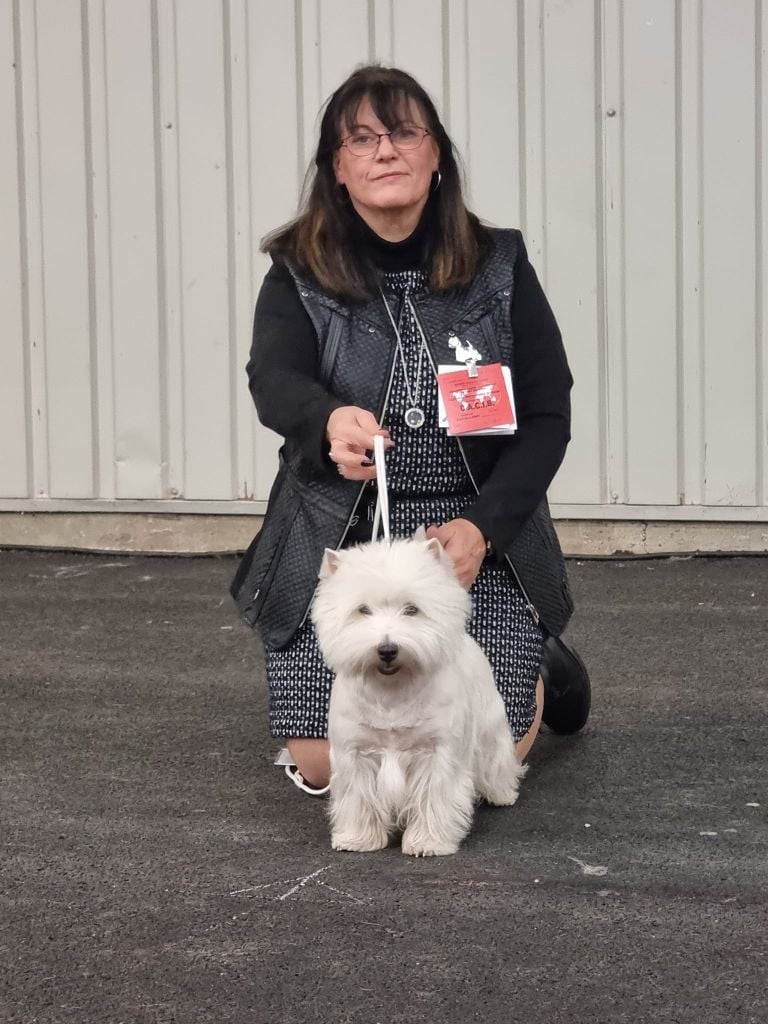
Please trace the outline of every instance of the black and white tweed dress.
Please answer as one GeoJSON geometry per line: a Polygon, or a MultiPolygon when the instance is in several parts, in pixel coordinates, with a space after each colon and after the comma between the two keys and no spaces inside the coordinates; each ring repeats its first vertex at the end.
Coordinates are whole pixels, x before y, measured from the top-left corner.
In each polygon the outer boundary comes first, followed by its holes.
{"type": "MultiPolygon", "coordinates": [[[[456,441],[438,427],[437,387],[426,355],[422,356],[420,388],[416,387],[421,339],[404,297],[423,288],[426,277],[423,271],[406,270],[385,274],[387,285],[397,293],[401,308],[391,310],[399,325],[411,392],[426,415],[423,426],[414,430],[404,423],[404,413],[410,404],[401,359],[396,359],[389,401],[383,419],[395,444],[387,455],[387,477],[390,501],[390,525],[393,536],[410,536],[420,525],[438,525],[460,516],[475,494],[456,441]]],[[[519,739],[531,728],[535,715],[535,690],[542,653],[542,633],[533,621],[514,579],[508,571],[487,558],[470,591],[474,610],[468,628],[490,661],[514,736],[519,739]]],[[[333,677],[321,658],[311,621],[307,620],[286,648],[265,651],[270,698],[270,726],[273,737],[325,738],[327,730],[327,709],[333,677]]],[[[351,534],[352,540],[366,536],[365,521],[372,522],[376,496],[362,498],[351,534]]]]}

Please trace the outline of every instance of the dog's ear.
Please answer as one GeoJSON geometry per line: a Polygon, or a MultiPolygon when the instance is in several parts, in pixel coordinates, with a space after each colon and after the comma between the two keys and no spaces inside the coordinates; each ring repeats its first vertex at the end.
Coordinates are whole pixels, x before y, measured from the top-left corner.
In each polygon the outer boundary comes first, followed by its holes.
{"type": "Polygon", "coordinates": [[[427,540],[426,533],[426,528],[424,525],[420,525],[415,531],[413,535],[413,541],[418,542],[424,542],[427,540]]]}
{"type": "Polygon", "coordinates": [[[434,556],[438,561],[442,561],[446,555],[443,546],[436,537],[426,541],[426,550],[434,556]]]}
{"type": "Polygon", "coordinates": [[[335,573],[339,564],[341,556],[341,552],[326,547],[324,553],[319,572],[319,578],[324,579],[328,578],[335,573]]]}

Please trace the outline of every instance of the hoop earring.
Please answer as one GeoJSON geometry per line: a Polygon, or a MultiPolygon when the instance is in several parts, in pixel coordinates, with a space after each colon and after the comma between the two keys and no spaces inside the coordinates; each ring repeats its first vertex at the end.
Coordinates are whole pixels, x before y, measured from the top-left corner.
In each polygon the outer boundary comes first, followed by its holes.
{"type": "Polygon", "coordinates": [[[437,191],[440,186],[442,178],[440,170],[436,171],[438,172],[433,172],[436,174],[437,178],[436,182],[430,190],[433,193],[437,191]]]}

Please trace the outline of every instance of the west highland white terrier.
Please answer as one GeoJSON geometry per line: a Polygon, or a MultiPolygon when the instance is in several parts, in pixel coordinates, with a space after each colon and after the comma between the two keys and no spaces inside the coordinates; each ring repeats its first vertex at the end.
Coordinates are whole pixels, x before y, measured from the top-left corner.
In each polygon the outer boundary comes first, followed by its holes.
{"type": "Polygon", "coordinates": [[[336,676],[331,693],[328,730],[331,757],[330,810],[332,847],[337,850],[372,851],[386,847],[393,832],[402,830],[402,853],[421,856],[454,854],[470,828],[476,798],[497,805],[513,805],[524,773],[489,662],[465,629],[472,602],[454,574],[450,558],[436,539],[426,541],[422,531],[411,540],[380,541],[338,551],[326,550],[311,614],[324,658],[336,676]]]}

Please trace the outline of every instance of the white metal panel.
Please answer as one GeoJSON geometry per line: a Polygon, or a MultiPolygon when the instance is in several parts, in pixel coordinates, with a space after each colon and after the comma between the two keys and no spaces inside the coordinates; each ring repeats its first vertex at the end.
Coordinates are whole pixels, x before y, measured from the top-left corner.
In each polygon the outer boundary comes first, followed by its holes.
{"type": "Polygon", "coordinates": [[[464,155],[471,191],[470,200],[473,210],[498,226],[523,228],[522,203],[524,188],[525,155],[522,143],[521,65],[519,59],[522,42],[519,36],[518,12],[515,6],[502,0],[488,0],[480,5],[463,3],[466,24],[457,16],[450,21],[451,59],[448,70],[451,93],[451,133],[464,155]],[[462,67],[463,75],[457,76],[457,66],[462,67]],[[464,57],[463,68],[458,56],[464,57]]]}
{"type": "MultiPolygon", "coordinates": [[[[49,492],[52,497],[81,498],[94,496],[94,395],[89,302],[90,277],[86,193],[86,155],[84,118],[83,45],[79,0],[63,0],[56,4],[35,3],[35,46],[39,151],[42,281],[42,334],[31,342],[45,347],[45,393],[35,395],[35,402],[45,401],[47,412],[47,443],[49,455],[49,492]]],[[[23,18],[31,17],[33,4],[23,5],[23,18]]]]}
{"type": "Polygon", "coordinates": [[[300,145],[298,155],[300,176],[302,180],[314,151],[320,123],[319,112],[324,99],[321,81],[320,42],[320,0],[297,0],[297,75],[299,83],[299,94],[297,98],[297,113],[300,145]]]}
{"type": "Polygon", "coordinates": [[[598,136],[601,144],[598,178],[601,198],[597,205],[598,229],[601,234],[600,272],[601,286],[599,302],[602,307],[605,377],[605,415],[606,501],[618,503],[626,499],[628,470],[626,441],[628,384],[627,365],[626,299],[627,295],[624,189],[624,144],[627,119],[624,92],[623,1],[603,0],[600,10],[601,95],[598,110],[599,121],[598,136]]]}
{"type": "Polygon", "coordinates": [[[768,326],[766,322],[766,303],[768,299],[768,262],[765,249],[768,244],[768,161],[765,157],[765,148],[768,143],[768,18],[763,7],[757,4],[756,61],[760,76],[757,83],[758,97],[758,116],[756,120],[756,150],[759,175],[758,179],[756,227],[757,233],[756,316],[757,368],[756,377],[757,399],[756,433],[758,450],[757,483],[757,503],[763,506],[768,505],[768,326]]]}
{"type": "Polygon", "coordinates": [[[238,499],[253,496],[254,437],[250,397],[244,385],[245,354],[254,300],[251,183],[251,148],[249,74],[249,13],[247,0],[233,0],[225,10],[226,14],[228,88],[230,104],[230,165],[231,215],[230,236],[231,250],[230,281],[230,374],[229,387],[233,409],[232,459],[238,499]]]}
{"type": "Polygon", "coordinates": [[[184,352],[185,498],[232,498],[233,484],[230,454],[232,421],[229,362],[229,225],[226,130],[227,118],[224,66],[222,9],[217,5],[180,3],[176,11],[180,184],[179,188],[182,283],[182,320],[184,327],[184,352]]]}
{"type": "Polygon", "coordinates": [[[15,32],[12,0],[3,0],[0,4],[0,67],[2,71],[2,83],[0,87],[0,135],[7,143],[0,151],[0,193],[5,199],[0,205],[0,307],[3,311],[3,336],[0,348],[0,497],[28,496],[29,492],[28,465],[29,443],[24,335],[24,318],[22,302],[22,232],[18,168],[19,162],[20,127],[17,117],[17,71],[15,57],[15,32]]]}
{"type": "Polygon", "coordinates": [[[518,30],[520,61],[518,88],[522,98],[520,109],[520,139],[521,197],[520,225],[524,233],[530,257],[546,286],[546,268],[543,261],[546,239],[546,199],[544,187],[545,142],[543,0],[530,0],[520,8],[518,15],[518,30]]]}
{"type": "Polygon", "coordinates": [[[269,257],[257,253],[259,242],[267,233],[294,217],[304,174],[304,138],[300,128],[304,121],[296,116],[302,102],[299,68],[301,57],[293,9],[290,4],[272,5],[259,4],[248,6],[249,62],[250,196],[252,227],[250,243],[253,259],[251,297],[242,301],[242,311],[237,328],[238,364],[241,369],[234,382],[243,403],[240,407],[241,420],[251,424],[255,456],[248,482],[256,499],[266,498],[275,473],[276,451],[281,439],[270,431],[257,425],[244,371],[251,342],[252,318],[255,295],[270,265],[269,257]],[[270,97],[270,103],[263,102],[265,95],[270,97]]]}
{"type": "Polygon", "coordinates": [[[26,352],[28,379],[29,432],[32,438],[28,450],[31,463],[28,468],[34,500],[49,496],[48,418],[46,396],[42,224],[40,169],[40,136],[38,118],[36,11],[32,4],[17,9],[18,27],[18,75],[19,95],[18,109],[22,175],[19,192],[20,222],[23,228],[22,245],[26,332],[23,339],[26,352]]]}
{"type": "Polygon", "coordinates": [[[445,78],[446,72],[443,57],[445,41],[444,36],[445,24],[443,16],[443,6],[440,0],[396,0],[393,4],[392,33],[392,59],[395,64],[416,77],[440,109],[443,105],[445,78]]]}
{"type": "MultiPolygon", "coordinates": [[[[620,37],[614,41],[623,58],[621,102],[615,118],[605,118],[606,129],[621,135],[620,165],[611,172],[620,174],[620,188],[616,192],[616,202],[606,198],[606,219],[621,238],[620,281],[617,288],[605,290],[608,309],[616,308],[616,332],[609,335],[609,349],[622,348],[621,368],[611,365],[610,380],[620,385],[609,389],[609,405],[615,395],[621,395],[623,410],[610,410],[610,421],[618,427],[610,436],[611,454],[620,453],[621,468],[614,477],[613,461],[610,486],[623,503],[672,504],[678,501],[677,310],[675,35],[675,9],[667,0],[649,0],[641,5],[625,1],[621,5],[620,37]]],[[[606,53],[615,45],[606,37],[606,53]]]]}
{"type": "Polygon", "coordinates": [[[704,428],[705,462],[704,498],[705,504],[754,504],[756,494],[755,286],[756,260],[755,237],[755,4],[750,0],[724,5],[714,0],[703,0],[703,121],[702,130],[704,282],[703,286],[705,419],[704,428]]]}
{"type": "Polygon", "coordinates": [[[160,331],[159,303],[158,216],[156,180],[156,125],[153,82],[153,29],[151,0],[138,0],[129,7],[116,0],[105,0],[103,14],[110,241],[110,284],[111,344],[104,334],[99,340],[102,351],[109,345],[114,383],[113,402],[114,431],[115,489],[117,498],[140,497],[155,498],[164,496],[161,478],[163,401],[161,397],[163,336],[160,331]]]}
{"type": "Polygon", "coordinates": [[[320,91],[322,105],[346,77],[359,65],[369,61],[369,28],[368,5],[357,0],[318,0],[319,15],[320,91]]]}
{"type": "Polygon", "coordinates": [[[679,128],[679,188],[677,234],[679,251],[678,304],[678,344],[680,355],[680,373],[678,381],[678,406],[681,430],[678,440],[680,503],[693,508],[702,504],[704,495],[704,449],[703,340],[704,320],[702,284],[704,271],[701,227],[703,216],[703,177],[701,135],[702,117],[702,20],[699,0],[681,0],[678,26],[679,128]]]}
{"type": "Polygon", "coordinates": [[[373,45],[372,54],[372,59],[385,64],[393,64],[395,60],[394,53],[394,16],[395,0],[374,0],[373,7],[372,41],[373,45]]]}
{"type": "Polygon", "coordinates": [[[541,68],[543,97],[534,102],[534,111],[541,105],[541,118],[526,117],[526,130],[542,133],[538,144],[531,148],[526,180],[538,179],[543,192],[544,236],[540,241],[535,230],[532,235],[545,256],[545,262],[533,259],[559,321],[578,388],[573,411],[573,439],[568,455],[551,494],[554,500],[593,503],[605,500],[606,429],[605,424],[605,340],[599,309],[602,285],[598,271],[600,255],[597,231],[598,217],[596,183],[598,179],[596,102],[599,86],[595,73],[600,37],[593,4],[568,4],[547,0],[541,5],[524,5],[525,16],[542,19],[542,32],[531,31],[526,37],[526,56],[537,44],[543,47],[542,57],[534,57],[533,68],[541,68]]]}
{"type": "Polygon", "coordinates": [[[185,493],[185,449],[184,355],[185,343],[183,308],[182,257],[180,189],[179,115],[177,69],[176,0],[165,0],[156,6],[156,100],[158,108],[157,145],[156,157],[159,161],[159,187],[158,262],[161,287],[159,336],[160,398],[162,414],[163,462],[161,469],[160,484],[163,495],[172,501],[185,493]]]}
{"type": "MultiPolygon", "coordinates": [[[[466,0],[449,0],[444,9],[446,20],[444,28],[445,44],[445,57],[447,70],[443,100],[442,121],[458,152],[465,174],[469,170],[470,134],[469,48],[469,15],[466,0]]],[[[465,182],[467,202],[470,207],[474,204],[469,189],[469,177],[465,182]]]]}
{"type": "Polygon", "coordinates": [[[85,67],[87,140],[90,163],[88,186],[90,218],[91,274],[90,288],[92,348],[95,360],[94,384],[96,408],[96,451],[94,460],[98,496],[111,501],[116,498],[115,422],[114,408],[116,384],[113,361],[112,245],[110,217],[109,142],[109,115],[106,76],[105,4],[100,0],[92,0],[84,7],[84,29],[87,40],[87,63],[85,67]]]}

